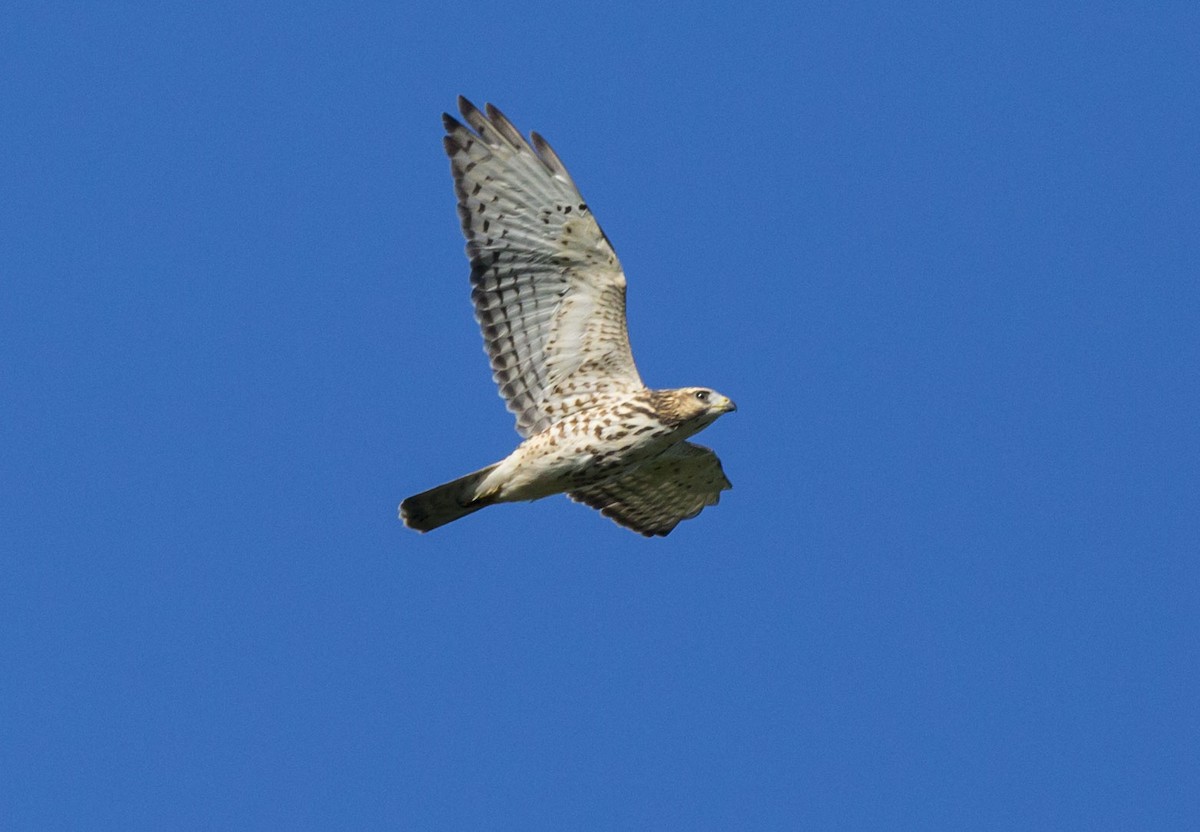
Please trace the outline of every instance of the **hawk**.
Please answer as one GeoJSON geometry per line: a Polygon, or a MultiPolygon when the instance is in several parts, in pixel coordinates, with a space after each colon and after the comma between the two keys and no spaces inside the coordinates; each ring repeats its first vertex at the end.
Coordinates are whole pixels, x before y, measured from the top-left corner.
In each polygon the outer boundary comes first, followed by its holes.
{"type": "Polygon", "coordinates": [[[736,407],[730,399],[706,387],[649,390],[638,375],[628,340],[625,309],[626,280],[615,253],[557,154],[536,131],[528,142],[498,109],[488,104],[483,112],[461,96],[457,102],[465,124],[444,113],[444,148],[449,157],[471,271],[472,299],[496,382],[524,440],[508,457],[490,466],[402,501],[399,517],[411,528],[425,533],[495,503],[533,500],[559,493],[597,509],[621,525],[647,536],[666,536],[680,521],[694,517],[731,487],[713,450],[685,440],[736,407]]]}

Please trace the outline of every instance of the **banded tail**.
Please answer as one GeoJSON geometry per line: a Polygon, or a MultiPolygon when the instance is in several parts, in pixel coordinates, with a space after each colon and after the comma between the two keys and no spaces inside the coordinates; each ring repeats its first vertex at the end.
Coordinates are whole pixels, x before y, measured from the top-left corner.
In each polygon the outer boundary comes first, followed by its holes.
{"type": "Polygon", "coordinates": [[[399,506],[399,518],[409,527],[420,532],[426,532],[459,519],[494,503],[493,497],[474,498],[479,483],[497,467],[498,463],[405,499],[399,506]]]}

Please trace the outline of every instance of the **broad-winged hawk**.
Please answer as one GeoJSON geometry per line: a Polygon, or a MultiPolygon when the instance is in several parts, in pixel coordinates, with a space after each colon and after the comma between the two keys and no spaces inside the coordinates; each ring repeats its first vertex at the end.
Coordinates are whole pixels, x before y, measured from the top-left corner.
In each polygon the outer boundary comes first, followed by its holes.
{"type": "Polygon", "coordinates": [[[497,108],[487,104],[484,113],[460,96],[459,108],[466,125],[445,113],[445,138],[471,270],[472,298],[495,380],[524,440],[505,460],[402,501],[399,515],[410,528],[427,532],[494,503],[533,500],[559,492],[597,509],[620,524],[647,536],[666,535],[680,522],[717,503],[721,491],[731,487],[713,451],[685,440],[736,406],[726,397],[703,386],[654,391],[645,387],[634,365],[626,328],[625,278],[615,253],[558,156],[536,132],[529,144],[497,108]]]}

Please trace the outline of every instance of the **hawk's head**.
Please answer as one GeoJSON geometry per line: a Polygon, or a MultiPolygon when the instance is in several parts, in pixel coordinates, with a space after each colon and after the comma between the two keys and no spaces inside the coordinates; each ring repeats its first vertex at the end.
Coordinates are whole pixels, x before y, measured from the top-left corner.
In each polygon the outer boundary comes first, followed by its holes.
{"type": "Polygon", "coordinates": [[[669,390],[654,391],[653,396],[653,404],[657,415],[663,422],[680,428],[690,434],[700,430],[712,423],[722,414],[736,410],[736,405],[728,398],[708,388],[698,387],[689,387],[669,390]]]}

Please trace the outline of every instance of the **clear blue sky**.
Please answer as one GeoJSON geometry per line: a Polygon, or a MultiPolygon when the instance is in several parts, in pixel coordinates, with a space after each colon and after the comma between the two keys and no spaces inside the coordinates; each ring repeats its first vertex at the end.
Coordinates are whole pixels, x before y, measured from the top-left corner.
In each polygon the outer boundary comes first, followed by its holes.
{"type": "Polygon", "coordinates": [[[9,4],[0,21],[0,535],[0,811],[5,829],[1200,829],[1200,434],[1200,14],[1194,4],[682,4],[606,3],[418,3],[9,4]],[[736,487],[665,540],[646,540],[563,498],[491,509],[423,537],[396,521],[400,498],[503,457],[518,439],[491,382],[475,324],[439,118],[459,93],[498,104],[521,129],[543,132],[563,157],[624,261],[634,355],[651,386],[711,385],[740,406],[705,433],[736,487]]]}

